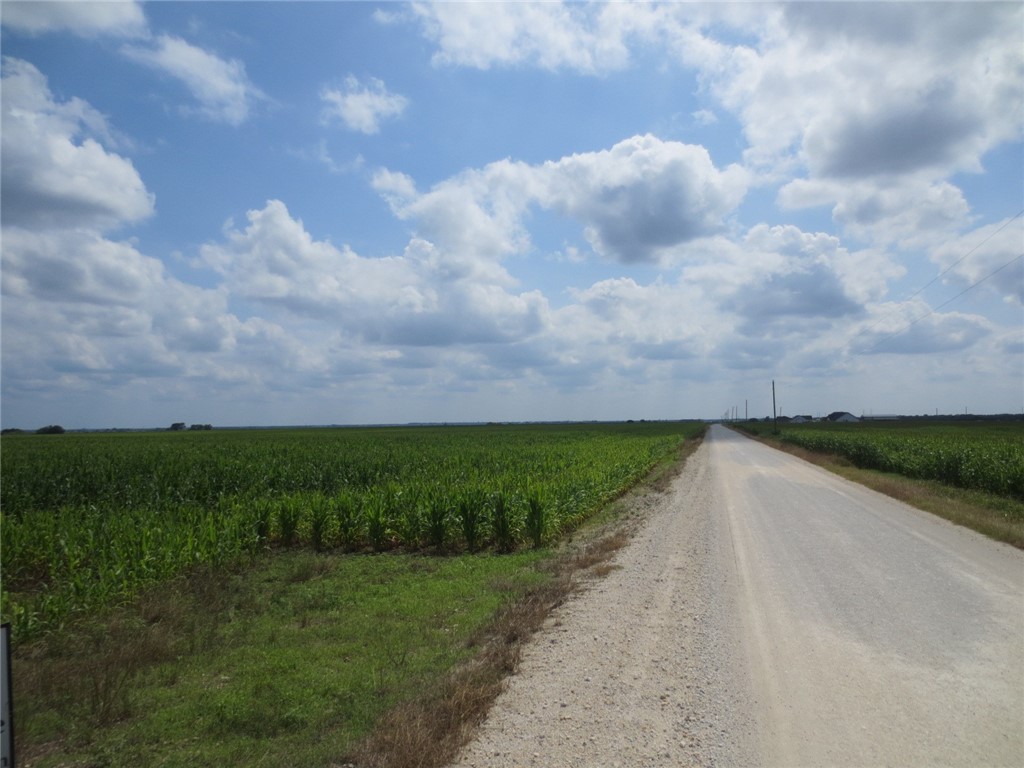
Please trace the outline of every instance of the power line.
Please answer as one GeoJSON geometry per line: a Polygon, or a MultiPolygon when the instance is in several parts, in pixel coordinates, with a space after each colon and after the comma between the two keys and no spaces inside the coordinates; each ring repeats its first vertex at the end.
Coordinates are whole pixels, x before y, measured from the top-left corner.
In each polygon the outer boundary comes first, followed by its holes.
{"type": "Polygon", "coordinates": [[[871,351],[887,340],[896,336],[904,332],[917,323],[951,303],[979,285],[1016,262],[1024,259],[1024,253],[1021,253],[992,272],[977,281],[962,291],[941,304],[928,310],[927,312],[896,331],[887,335],[879,340],[869,348],[857,354],[863,354],[871,351]]]}
{"type": "MultiPolygon", "coordinates": [[[[1001,226],[990,234],[983,240],[976,245],[969,251],[923,286],[908,297],[903,301],[908,301],[916,297],[933,284],[944,276],[978,250],[990,240],[1009,226],[1013,222],[1024,214],[1024,209],[1023,209],[1011,217],[1001,226]]],[[[856,339],[872,330],[885,320],[887,317],[882,317],[870,325],[861,329],[861,330],[850,339],[850,343],[856,341],[856,339]]],[[[953,298],[953,299],[957,298],[964,293],[974,287],[973,285],[953,298]]],[[[920,320],[927,316],[927,314],[918,319],[920,320]]],[[[873,345],[869,350],[874,348],[873,345]]],[[[987,278],[983,278],[981,282],[987,278]]],[[[946,306],[944,304],[940,306],[946,306]]]]}
{"type": "MultiPolygon", "coordinates": [[[[1011,223],[1024,214],[1024,210],[1022,210],[1009,219],[998,229],[992,233],[963,256],[930,281],[924,286],[909,297],[907,300],[912,299],[945,275],[984,245],[996,235],[1008,227],[1011,223]]],[[[988,278],[986,277],[979,283],[988,278]]]]}

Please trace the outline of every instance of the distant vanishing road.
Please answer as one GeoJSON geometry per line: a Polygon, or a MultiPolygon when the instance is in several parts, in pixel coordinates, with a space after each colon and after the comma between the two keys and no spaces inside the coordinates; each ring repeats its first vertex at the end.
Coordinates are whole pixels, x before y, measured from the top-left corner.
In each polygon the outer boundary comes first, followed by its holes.
{"type": "Polygon", "coordinates": [[[646,517],[642,528],[615,561],[621,567],[561,608],[525,651],[521,665],[458,766],[646,766],[1024,766],[1024,553],[911,508],[716,425],[667,493],[638,499],[646,517]]]}

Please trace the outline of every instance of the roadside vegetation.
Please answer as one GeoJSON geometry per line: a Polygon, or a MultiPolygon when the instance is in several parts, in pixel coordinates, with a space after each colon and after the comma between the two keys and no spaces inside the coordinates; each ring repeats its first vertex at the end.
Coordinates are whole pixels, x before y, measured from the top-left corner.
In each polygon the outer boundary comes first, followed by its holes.
{"type": "Polygon", "coordinates": [[[33,766],[77,765],[442,765],[485,711],[518,659],[518,647],[586,573],[594,573],[626,537],[607,504],[693,442],[703,425],[658,423],[436,429],[251,431],[132,435],[66,435],[58,442],[22,435],[3,442],[3,619],[15,621],[14,681],[20,763],[33,766]]]}
{"type": "Polygon", "coordinates": [[[1017,547],[1024,548],[1024,421],[926,422],[907,420],[888,422],[786,424],[776,432],[772,424],[763,422],[743,422],[733,426],[854,480],[913,505],[1017,547]]]}
{"type": "Polygon", "coordinates": [[[316,551],[512,552],[525,543],[539,547],[576,527],[597,508],[641,479],[656,462],[696,428],[691,424],[641,424],[379,429],[331,429],[64,435],[59,441],[29,435],[6,439],[2,453],[2,612],[17,638],[29,638],[60,627],[71,616],[129,598],[141,587],[163,581],[190,567],[227,565],[276,547],[306,546],[316,551]]]}

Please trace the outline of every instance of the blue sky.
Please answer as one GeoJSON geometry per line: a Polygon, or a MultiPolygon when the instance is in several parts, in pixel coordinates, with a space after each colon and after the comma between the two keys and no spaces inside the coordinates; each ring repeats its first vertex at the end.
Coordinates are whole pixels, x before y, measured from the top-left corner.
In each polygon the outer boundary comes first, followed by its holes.
{"type": "Polygon", "coordinates": [[[772,379],[784,414],[1021,412],[1024,407],[1024,7],[1017,3],[620,4],[616,3],[2,3],[2,423],[4,427],[145,427],[180,421],[232,425],[721,417],[729,409],[770,416],[772,379]]]}

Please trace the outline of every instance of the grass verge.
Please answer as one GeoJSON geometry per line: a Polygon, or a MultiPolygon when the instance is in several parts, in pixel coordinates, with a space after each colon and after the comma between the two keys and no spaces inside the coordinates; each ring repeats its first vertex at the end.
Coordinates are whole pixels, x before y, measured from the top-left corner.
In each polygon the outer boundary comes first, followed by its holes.
{"type": "Polygon", "coordinates": [[[843,477],[908,504],[1018,548],[1024,549],[1024,504],[1013,499],[988,493],[960,489],[934,481],[913,479],[901,475],[856,467],[844,457],[816,452],[771,438],[744,433],[748,436],[814,464],[843,477]]]}
{"type": "MultiPolygon", "coordinates": [[[[556,547],[501,555],[426,556],[421,554],[337,555],[285,549],[230,570],[201,569],[148,591],[130,604],[83,620],[17,650],[13,671],[19,764],[34,767],[153,766],[440,766],[451,760],[484,716],[518,662],[521,647],[550,613],[585,580],[600,577],[641,518],[627,493],[556,547]]],[[[659,465],[635,494],[663,488],[700,440],[692,440],[674,460],[659,465]]]]}
{"type": "Polygon", "coordinates": [[[134,604],[18,651],[13,671],[21,764],[35,766],[264,766],[336,764],[388,710],[434,683],[447,670],[474,653],[469,641],[503,605],[552,578],[538,567],[544,553],[528,552],[506,556],[432,558],[418,555],[334,556],[295,551],[281,552],[234,573],[197,573],[152,591],[134,604]]]}

